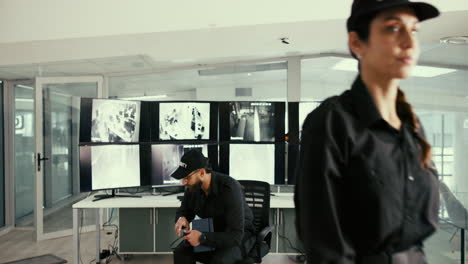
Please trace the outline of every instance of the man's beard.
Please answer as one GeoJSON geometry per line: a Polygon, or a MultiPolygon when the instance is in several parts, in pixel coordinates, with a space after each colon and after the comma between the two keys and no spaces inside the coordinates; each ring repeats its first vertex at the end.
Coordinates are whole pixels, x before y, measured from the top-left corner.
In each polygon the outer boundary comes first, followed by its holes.
{"type": "Polygon", "coordinates": [[[198,182],[192,185],[188,185],[187,187],[189,191],[193,193],[195,192],[199,192],[201,189],[202,183],[203,182],[199,181],[198,182]]]}

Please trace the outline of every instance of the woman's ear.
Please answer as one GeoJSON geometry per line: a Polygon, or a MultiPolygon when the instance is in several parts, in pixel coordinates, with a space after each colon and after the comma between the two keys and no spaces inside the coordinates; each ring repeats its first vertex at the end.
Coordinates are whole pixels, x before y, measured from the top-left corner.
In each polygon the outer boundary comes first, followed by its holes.
{"type": "Polygon", "coordinates": [[[363,50],[363,43],[358,36],[356,32],[353,31],[348,33],[348,46],[351,52],[355,54],[355,55],[359,60],[362,56],[363,50]]]}

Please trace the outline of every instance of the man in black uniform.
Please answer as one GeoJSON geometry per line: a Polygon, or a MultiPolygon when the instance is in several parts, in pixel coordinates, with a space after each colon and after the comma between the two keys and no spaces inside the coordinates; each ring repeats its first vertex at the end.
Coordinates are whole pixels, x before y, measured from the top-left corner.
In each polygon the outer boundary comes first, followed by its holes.
{"type": "Polygon", "coordinates": [[[253,219],[253,215],[245,200],[241,185],[234,179],[228,176],[211,170],[208,160],[199,150],[191,150],[182,156],[179,168],[171,176],[177,179],[181,179],[183,184],[187,187],[184,196],[181,206],[177,211],[176,216],[175,232],[179,235],[182,228],[186,228],[184,240],[174,251],[174,264],[199,262],[208,263],[234,263],[242,259],[255,243],[253,219]],[[189,230],[189,224],[196,216],[203,218],[213,218],[214,232],[202,233],[196,230],[189,230]],[[214,251],[194,253],[192,248],[199,245],[203,245],[214,248],[214,251]]]}

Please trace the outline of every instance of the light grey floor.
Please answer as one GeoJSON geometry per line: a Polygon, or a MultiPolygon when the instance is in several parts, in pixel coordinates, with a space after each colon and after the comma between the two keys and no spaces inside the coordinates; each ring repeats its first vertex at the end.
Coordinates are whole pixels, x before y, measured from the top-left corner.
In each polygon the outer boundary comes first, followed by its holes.
{"type": "MultiPolygon", "coordinates": [[[[37,242],[33,241],[33,231],[15,230],[0,237],[0,263],[2,263],[24,258],[47,254],[54,254],[59,257],[66,259],[70,263],[72,263],[73,252],[72,249],[72,237],[67,237],[37,242]]],[[[95,232],[89,232],[81,234],[81,256],[83,264],[88,264],[94,262],[95,256],[95,232]]],[[[172,255],[134,255],[125,261],[125,263],[144,264],[154,263],[167,264],[173,263],[172,259],[172,255]]],[[[292,257],[285,255],[267,255],[262,263],[269,264],[290,264],[295,263],[292,257]]],[[[113,235],[107,235],[102,232],[102,248],[106,247],[113,242],[113,235]]],[[[113,258],[110,263],[122,263],[118,259],[113,258]]]]}
{"type": "MultiPolygon", "coordinates": [[[[14,230],[0,237],[0,263],[11,261],[23,258],[36,256],[46,254],[54,254],[72,263],[72,258],[73,254],[72,247],[72,236],[37,242],[33,241],[33,232],[25,230],[14,230]]],[[[451,264],[460,263],[460,237],[458,232],[451,241],[449,241],[455,230],[452,226],[442,225],[439,231],[426,242],[425,250],[430,264],[451,264]]],[[[88,232],[81,235],[81,255],[83,264],[90,264],[95,258],[95,232],[88,232]]],[[[126,263],[139,264],[159,263],[164,264],[172,263],[172,255],[134,255],[125,261],[126,263]]],[[[264,259],[263,263],[268,264],[277,264],[281,263],[288,264],[295,263],[292,256],[268,254],[264,259]]],[[[106,247],[113,242],[113,235],[106,235],[103,231],[102,235],[101,248],[106,247]]],[[[111,263],[122,263],[118,259],[113,258],[111,263]]]]}

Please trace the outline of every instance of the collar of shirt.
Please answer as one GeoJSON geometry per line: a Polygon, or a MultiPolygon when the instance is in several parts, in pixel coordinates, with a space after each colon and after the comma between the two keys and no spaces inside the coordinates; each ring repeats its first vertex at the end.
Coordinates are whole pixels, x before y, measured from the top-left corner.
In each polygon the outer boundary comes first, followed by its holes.
{"type": "Polygon", "coordinates": [[[351,88],[351,97],[352,101],[355,106],[358,115],[360,120],[364,126],[368,127],[378,121],[383,119],[382,118],[367,87],[363,82],[360,75],[358,75],[351,88]]]}
{"type": "Polygon", "coordinates": [[[219,185],[216,173],[213,170],[211,173],[211,178],[210,189],[208,195],[208,196],[210,195],[217,196],[219,192],[219,185]]]}
{"type": "MultiPolygon", "coordinates": [[[[360,75],[358,75],[351,88],[351,100],[357,111],[358,116],[360,121],[365,127],[369,127],[374,124],[378,121],[384,121],[378,110],[374,101],[368,89],[362,80],[360,75]]],[[[400,131],[410,131],[414,135],[418,134],[417,132],[413,132],[409,125],[402,120],[402,125],[400,131]]],[[[399,132],[396,129],[395,132],[399,132]]]]}

